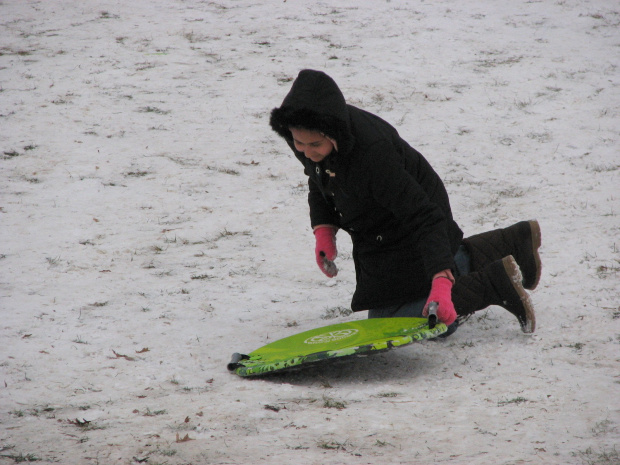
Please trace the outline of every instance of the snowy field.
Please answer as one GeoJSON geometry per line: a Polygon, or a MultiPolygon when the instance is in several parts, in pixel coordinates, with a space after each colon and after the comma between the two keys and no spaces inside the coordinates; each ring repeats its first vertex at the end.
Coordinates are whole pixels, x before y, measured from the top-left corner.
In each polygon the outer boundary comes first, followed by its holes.
{"type": "Polygon", "coordinates": [[[620,3],[609,0],[260,1],[141,0],[1,0],[0,17],[0,463],[121,464],[534,464],[607,465],[620,463],[620,3]],[[242,379],[226,370],[232,352],[249,352],[266,343],[314,327],[365,317],[348,311],[354,280],[350,240],[339,233],[339,276],[328,281],[316,267],[302,167],[268,125],[269,111],[280,103],[301,68],[322,69],[335,78],[349,102],[382,116],[431,161],[446,183],[457,220],[467,235],[536,217],[542,226],[543,277],[533,296],[539,327],[533,336],[521,334],[516,319],[497,306],[475,315],[455,335],[442,342],[429,341],[370,357],[268,378],[242,379]]]}

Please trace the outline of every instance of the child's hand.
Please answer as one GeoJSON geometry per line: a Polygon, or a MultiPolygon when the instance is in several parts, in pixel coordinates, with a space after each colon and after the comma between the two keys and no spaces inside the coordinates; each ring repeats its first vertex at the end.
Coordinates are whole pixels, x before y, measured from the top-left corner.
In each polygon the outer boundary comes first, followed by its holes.
{"type": "Polygon", "coordinates": [[[456,321],[457,315],[451,297],[452,281],[446,277],[441,277],[433,280],[431,290],[422,315],[428,316],[428,307],[431,302],[435,302],[438,304],[437,313],[437,318],[448,326],[456,321]]]}
{"type": "Polygon", "coordinates": [[[331,278],[336,276],[338,272],[336,265],[333,262],[337,256],[336,237],[337,228],[330,225],[316,227],[314,232],[316,240],[316,249],[315,247],[316,262],[323,273],[327,276],[331,278]]]}

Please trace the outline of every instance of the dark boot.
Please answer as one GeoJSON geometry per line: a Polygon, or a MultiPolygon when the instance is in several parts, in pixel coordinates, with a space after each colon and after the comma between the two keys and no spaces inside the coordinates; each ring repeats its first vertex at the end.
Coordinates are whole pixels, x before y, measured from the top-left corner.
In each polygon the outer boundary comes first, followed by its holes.
{"type": "Polygon", "coordinates": [[[541,244],[541,232],[539,224],[536,220],[518,222],[510,227],[486,232],[463,239],[471,258],[471,271],[478,271],[493,262],[509,255],[513,255],[523,274],[523,288],[531,290],[535,289],[539,283],[541,272],[541,261],[538,249],[541,244]]]}
{"type": "Polygon", "coordinates": [[[522,285],[522,275],[516,262],[512,255],[491,263],[482,269],[457,278],[452,290],[452,300],[459,317],[468,315],[492,305],[499,305],[517,317],[523,332],[528,333],[533,333],[535,329],[535,315],[533,307],[528,295],[522,285]]]}

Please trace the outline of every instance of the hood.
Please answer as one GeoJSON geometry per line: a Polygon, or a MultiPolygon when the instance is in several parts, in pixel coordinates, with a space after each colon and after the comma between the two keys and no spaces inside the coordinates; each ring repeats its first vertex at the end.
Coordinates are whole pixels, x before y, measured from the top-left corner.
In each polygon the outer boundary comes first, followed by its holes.
{"type": "Polygon", "coordinates": [[[280,107],[272,110],[270,120],[270,124],[273,130],[289,142],[293,141],[289,127],[298,127],[310,130],[316,130],[336,140],[340,153],[348,151],[352,147],[353,139],[350,129],[347,104],[341,91],[333,79],[323,72],[307,69],[300,72],[280,107]]]}

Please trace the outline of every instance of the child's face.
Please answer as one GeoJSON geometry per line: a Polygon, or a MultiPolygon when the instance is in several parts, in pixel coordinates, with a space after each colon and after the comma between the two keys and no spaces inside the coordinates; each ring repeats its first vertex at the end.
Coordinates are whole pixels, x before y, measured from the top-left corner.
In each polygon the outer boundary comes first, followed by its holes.
{"type": "Polygon", "coordinates": [[[298,128],[290,128],[296,150],[304,153],[305,157],[315,162],[320,162],[331,153],[334,148],[333,143],[324,135],[320,132],[298,128]]]}

